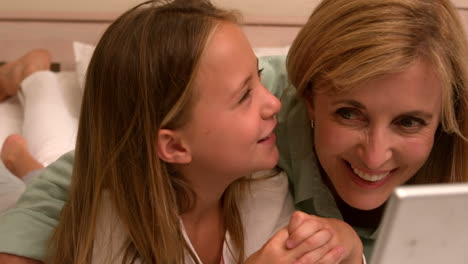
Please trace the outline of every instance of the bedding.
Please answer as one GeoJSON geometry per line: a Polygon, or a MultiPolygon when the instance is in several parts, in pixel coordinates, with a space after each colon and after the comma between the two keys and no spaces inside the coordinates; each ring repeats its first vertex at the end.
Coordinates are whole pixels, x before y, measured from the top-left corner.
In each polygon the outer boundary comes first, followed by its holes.
{"type": "MultiPolygon", "coordinates": [[[[78,42],[96,43],[102,33],[115,16],[92,14],[74,14],[70,16],[61,14],[47,13],[10,14],[0,11],[0,61],[8,61],[18,57],[33,48],[45,48],[51,51],[54,62],[59,62],[63,71],[58,74],[59,78],[53,88],[47,87],[32,89],[35,104],[29,107],[22,107],[30,101],[24,100],[24,93],[0,103],[0,147],[8,135],[17,133],[23,134],[30,145],[33,153],[44,165],[58,158],[59,154],[73,148],[77,127],[79,110],[85,73],[94,48],[93,45],[78,42]],[[44,111],[34,110],[45,105],[44,111]]],[[[258,56],[285,54],[295,36],[307,18],[303,17],[273,17],[269,18],[255,17],[245,17],[244,30],[258,56]]],[[[12,205],[24,189],[24,183],[11,174],[0,161],[0,212],[12,205]]],[[[459,8],[460,15],[465,26],[468,26],[468,8],[459,8]]],[[[28,82],[34,87],[34,81],[28,82]]]]}
{"type": "MultiPolygon", "coordinates": [[[[2,146],[6,137],[11,134],[21,134],[25,137],[32,155],[45,166],[56,160],[63,154],[74,148],[77,130],[79,113],[86,71],[94,49],[93,45],[74,41],[73,47],[76,71],[63,71],[58,73],[48,72],[41,72],[35,73],[23,81],[20,93],[4,102],[0,103],[0,116],[3,122],[0,131],[0,143],[2,146]]],[[[0,161],[0,212],[12,206],[24,189],[25,184],[9,172],[0,161]]],[[[255,53],[259,56],[286,54],[289,49],[288,45],[283,47],[268,47],[254,49],[255,53]]]]}
{"type": "MultiPolygon", "coordinates": [[[[2,145],[5,138],[9,135],[14,133],[23,135],[33,156],[42,164],[46,166],[55,160],[64,153],[74,148],[82,93],[79,89],[76,74],[72,72],[63,72],[55,73],[47,71],[34,73],[23,81],[22,88],[17,96],[11,98],[4,102],[0,103],[0,117],[8,122],[7,126],[3,121],[0,130],[0,141],[2,145]]],[[[24,189],[24,183],[9,172],[0,161],[0,212],[12,205],[24,189]]]]}

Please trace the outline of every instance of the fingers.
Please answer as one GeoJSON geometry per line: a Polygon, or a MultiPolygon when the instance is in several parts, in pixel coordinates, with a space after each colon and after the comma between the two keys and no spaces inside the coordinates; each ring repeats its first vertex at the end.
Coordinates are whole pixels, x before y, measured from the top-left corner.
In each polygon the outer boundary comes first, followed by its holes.
{"type": "MultiPolygon", "coordinates": [[[[335,247],[328,251],[317,263],[318,264],[335,264],[340,263],[344,255],[345,251],[343,247],[335,247]]],[[[303,263],[308,263],[306,262],[305,262],[303,263]]]]}
{"type": "Polygon", "coordinates": [[[280,230],[271,237],[269,241],[259,250],[253,254],[247,259],[246,263],[251,264],[257,263],[261,264],[266,263],[291,263],[297,258],[293,258],[291,253],[285,246],[286,240],[289,236],[286,226],[280,230]]]}
{"type": "Polygon", "coordinates": [[[290,221],[290,225],[288,226],[289,236],[286,242],[286,246],[288,249],[292,249],[310,237],[314,235],[325,228],[321,221],[319,221],[316,217],[302,213],[298,214],[294,213],[290,221]],[[292,226],[294,228],[289,228],[292,226]]]}
{"type": "Polygon", "coordinates": [[[313,235],[304,240],[298,245],[294,248],[290,250],[292,255],[295,259],[300,259],[307,255],[306,259],[310,262],[304,262],[306,263],[314,263],[323,257],[331,249],[332,245],[329,243],[332,237],[331,233],[327,230],[323,229],[313,235]]]}
{"type": "Polygon", "coordinates": [[[273,249],[280,250],[286,250],[285,243],[286,245],[286,240],[287,240],[289,236],[286,226],[275,233],[264,246],[265,247],[269,247],[273,249]]]}
{"type": "Polygon", "coordinates": [[[315,251],[311,252],[310,252],[301,257],[294,262],[294,264],[304,264],[308,263],[323,264],[335,264],[340,263],[344,255],[344,248],[342,247],[335,247],[330,249],[330,247],[323,247],[315,251]]]}
{"type": "Polygon", "coordinates": [[[295,211],[297,212],[294,212],[290,219],[288,226],[288,231],[290,234],[294,232],[300,225],[303,221],[309,217],[310,215],[307,214],[300,211],[295,211]]]}

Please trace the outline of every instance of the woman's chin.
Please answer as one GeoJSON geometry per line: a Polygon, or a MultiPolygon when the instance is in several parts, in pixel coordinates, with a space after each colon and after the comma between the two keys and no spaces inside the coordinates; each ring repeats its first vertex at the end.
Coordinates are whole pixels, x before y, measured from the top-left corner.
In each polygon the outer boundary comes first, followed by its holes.
{"type": "Polygon", "coordinates": [[[359,210],[368,211],[373,210],[380,207],[381,206],[387,201],[388,197],[366,197],[362,195],[361,194],[358,198],[356,195],[352,197],[354,199],[346,199],[349,197],[345,197],[341,196],[341,197],[345,203],[354,208],[359,210]]]}

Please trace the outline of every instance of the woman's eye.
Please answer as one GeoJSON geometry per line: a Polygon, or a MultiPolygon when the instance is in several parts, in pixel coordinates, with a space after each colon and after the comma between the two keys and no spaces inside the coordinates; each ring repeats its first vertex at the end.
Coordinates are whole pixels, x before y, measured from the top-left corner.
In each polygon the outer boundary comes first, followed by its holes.
{"type": "Polygon", "coordinates": [[[335,113],[340,117],[347,120],[356,119],[358,114],[359,113],[355,110],[351,108],[339,108],[335,113]]]}
{"type": "Polygon", "coordinates": [[[244,101],[250,97],[251,90],[250,88],[246,90],[246,91],[243,95],[239,102],[240,103],[244,102],[244,101]]]}

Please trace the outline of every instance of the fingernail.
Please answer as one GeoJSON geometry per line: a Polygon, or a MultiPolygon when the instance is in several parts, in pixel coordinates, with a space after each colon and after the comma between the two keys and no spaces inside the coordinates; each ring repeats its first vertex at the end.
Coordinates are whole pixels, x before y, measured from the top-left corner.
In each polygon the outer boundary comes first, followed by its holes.
{"type": "Polygon", "coordinates": [[[289,249],[294,248],[294,246],[295,246],[293,241],[288,239],[286,242],[286,247],[289,249]]]}

